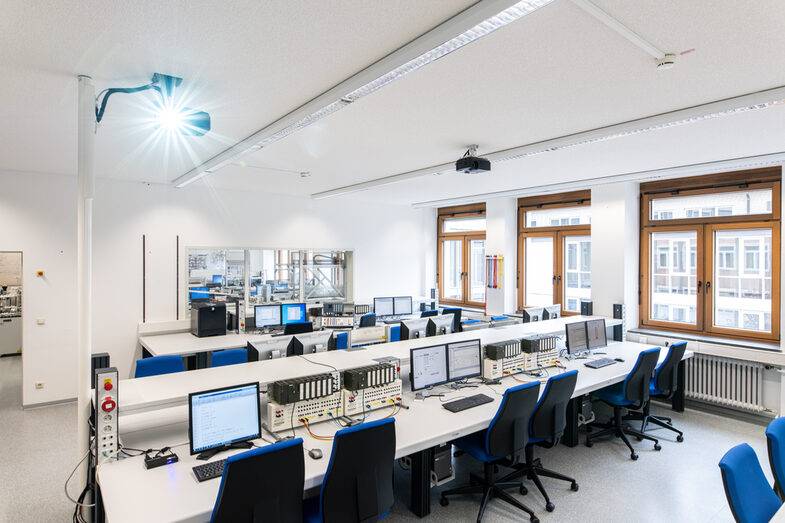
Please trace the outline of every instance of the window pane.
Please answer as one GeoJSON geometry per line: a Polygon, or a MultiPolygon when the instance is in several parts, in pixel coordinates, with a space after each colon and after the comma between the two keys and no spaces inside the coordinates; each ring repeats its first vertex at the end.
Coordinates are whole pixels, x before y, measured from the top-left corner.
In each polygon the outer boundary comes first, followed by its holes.
{"type": "Polygon", "coordinates": [[[553,237],[526,237],[525,242],[525,305],[529,307],[534,306],[545,306],[553,304],[553,237]]]}
{"type": "Polygon", "coordinates": [[[564,207],[560,208],[531,210],[525,212],[525,219],[526,227],[544,227],[568,225],[587,225],[591,223],[591,207],[587,205],[586,206],[564,207]]]}
{"type": "Polygon", "coordinates": [[[580,302],[591,300],[591,247],[590,236],[565,236],[564,241],[564,252],[568,253],[564,261],[564,298],[565,310],[576,312],[580,312],[580,302]],[[575,254],[574,259],[571,259],[571,253],[575,254]]]}
{"type": "Polygon", "coordinates": [[[447,299],[462,300],[462,280],[461,275],[463,271],[462,264],[462,240],[446,240],[442,242],[442,276],[444,288],[442,291],[442,297],[447,299]]]}
{"type": "Polygon", "coordinates": [[[474,216],[476,217],[448,218],[443,220],[443,228],[442,232],[446,233],[455,232],[467,232],[486,231],[486,216],[474,216]]]}
{"type": "Polygon", "coordinates": [[[697,243],[697,232],[693,231],[683,232],[660,232],[651,234],[651,265],[650,314],[652,320],[667,321],[690,324],[696,324],[695,311],[697,306],[697,268],[696,263],[697,243]]]}
{"type": "Polygon", "coordinates": [[[650,212],[651,220],[662,220],[722,216],[741,216],[771,213],[772,189],[753,190],[717,193],[652,199],[650,206],[650,212]]]}
{"type": "Polygon", "coordinates": [[[470,248],[470,301],[485,303],[485,240],[469,240],[470,248]]]}
{"type": "Polygon", "coordinates": [[[772,229],[747,229],[745,230],[719,230],[714,232],[714,325],[720,327],[765,332],[771,332],[771,261],[772,229]]]}

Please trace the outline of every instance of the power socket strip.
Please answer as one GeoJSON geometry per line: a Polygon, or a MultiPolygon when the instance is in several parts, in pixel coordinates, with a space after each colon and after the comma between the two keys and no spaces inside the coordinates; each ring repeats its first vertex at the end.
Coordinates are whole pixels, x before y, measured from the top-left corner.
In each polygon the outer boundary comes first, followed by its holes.
{"type": "Polygon", "coordinates": [[[115,367],[95,369],[95,396],[93,425],[95,429],[97,456],[97,463],[99,464],[115,456],[119,449],[119,441],[118,418],[119,411],[118,404],[118,372],[115,367]]]}
{"type": "Polygon", "coordinates": [[[342,396],[343,414],[346,416],[363,415],[364,409],[373,410],[386,407],[392,407],[391,399],[396,404],[400,402],[402,397],[402,381],[398,379],[388,384],[374,387],[370,387],[356,391],[342,390],[342,396]]]}
{"type": "Polygon", "coordinates": [[[292,430],[294,424],[295,428],[301,426],[300,419],[307,419],[310,424],[329,420],[331,414],[335,419],[343,415],[342,400],[342,392],[340,391],[319,398],[282,405],[272,400],[268,400],[264,418],[265,424],[268,430],[273,433],[285,430],[292,430]]]}

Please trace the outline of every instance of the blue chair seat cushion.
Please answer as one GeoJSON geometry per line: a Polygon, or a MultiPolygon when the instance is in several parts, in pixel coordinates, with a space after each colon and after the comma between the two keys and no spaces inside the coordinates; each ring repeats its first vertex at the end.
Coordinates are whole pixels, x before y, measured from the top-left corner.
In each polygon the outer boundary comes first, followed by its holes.
{"type": "Polygon", "coordinates": [[[486,443],[487,431],[480,431],[480,432],[465,436],[455,441],[454,444],[462,450],[470,455],[475,459],[484,463],[497,461],[504,458],[501,456],[492,456],[487,453],[486,448],[486,443]]]}
{"type": "Polygon", "coordinates": [[[624,381],[616,384],[609,386],[594,392],[593,395],[603,401],[612,405],[625,406],[634,404],[636,402],[626,399],[624,392],[624,381]]]}
{"type": "Polygon", "coordinates": [[[480,320],[474,319],[467,319],[469,320],[464,320],[460,323],[463,324],[469,324],[480,323],[480,320]]]}
{"type": "Polygon", "coordinates": [[[492,316],[491,320],[493,321],[497,321],[509,319],[509,317],[504,315],[500,315],[502,316],[492,316]]]}

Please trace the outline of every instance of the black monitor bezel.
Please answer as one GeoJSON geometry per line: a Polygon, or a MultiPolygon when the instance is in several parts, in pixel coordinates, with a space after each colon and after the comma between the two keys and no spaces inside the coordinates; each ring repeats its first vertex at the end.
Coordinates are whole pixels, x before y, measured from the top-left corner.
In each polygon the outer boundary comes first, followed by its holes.
{"type": "Polygon", "coordinates": [[[391,296],[386,296],[382,297],[373,297],[373,312],[377,317],[381,318],[386,317],[395,316],[395,306],[394,308],[395,301],[395,297],[391,296]],[[382,315],[377,312],[377,308],[376,304],[377,300],[381,300],[382,299],[387,299],[392,300],[391,305],[392,310],[392,314],[388,314],[382,315]]]}
{"type": "Polygon", "coordinates": [[[449,364],[447,348],[447,342],[442,344],[438,344],[421,347],[413,348],[410,349],[410,386],[412,391],[418,391],[449,383],[449,364]],[[436,348],[434,347],[444,347],[444,352],[446,376],[447,379],[444,381],[417,388],[415,388],[414,379],[414,355],[416,351],[436,348]]]}
{"type": "Polygon", "coordinates": [[[283,315],[282,306],[279,302],[279,304],[258,304],[254,306],[254,324],[256,328],[274,327],[278,327],[283,325],[282,320],[283,322],[283,315]],[[267,325],[260,327],[256,322],[257,317],[256,310],[261,307],[278,307],[279,311],[279,319],[281,323],[274,325],[267,325]]]}
{"type": "Polygon", "coordinates": [[[414,311],[413,308],[413,296],[394,296],[393,299],[393,315],[397,316],[406,315],[412,315],[414,311]],[[397,311],[395,305],[395,300],[401,298],[407,298],[409,305],[409,312],[406,313],[397,311]]]}
{"type": "Polygon", "coordinates": [[[261,438],[262,431],[260,393],[260,387],[259,382],[253,382],[206,390],[189,393],[188,400],[189,417],[188,424],[188,431],[190,455],[193,455],[219,448],[227,448],[232,444],[261,438]],[[256,436],[244,438],[195,451],[193,445],[193,413],[192,400],[194,396],[234,389],[245,388],[243,387],[255,386],[257,394],[257,421],[258,431],[256,436]]]}
{"type": "Polygon", "coordinates": [[[447,368],[448,378],[450,382],[469,379],[470,378],[482,376],[483,364],[483,353],[481,340],[479,338],[475,339],[463,340],[447,343],[447,368]],[[456,378],[452,376],[452,371],[450,363],[450,346],[464,343],[468,343],[470,342],[476,342],[479,356],[479,367],[477,373],[456,378]]]}
{"type": "Polygon", "coordinates": [[[588,350],[590,350],[607,347],[608,344],[607,339],[607,327],[604,318],[599,318],[595,319],[586,321],[586,338],[587,346],[588,350]],[[600,345],[592,346],[591,343],[591,339],[589,335],[589,325],[592,321],[596,323],[602,322],[602,329],[604,344],[600,345]]]}
{"type": "Polygon", "coordinates": [[[568,354],[572,354],[576,352],[584,351],[589,350],[588,343],[588,330],[586,324],[586,320],[581,322],[573,322],[565,324],[565,340],[568,354]],[[582,325],[584,330],[584,337],[586,346],[582,348],[576,349],[570,346],[568,330],[573,326],[577,325],[582,325]]]}

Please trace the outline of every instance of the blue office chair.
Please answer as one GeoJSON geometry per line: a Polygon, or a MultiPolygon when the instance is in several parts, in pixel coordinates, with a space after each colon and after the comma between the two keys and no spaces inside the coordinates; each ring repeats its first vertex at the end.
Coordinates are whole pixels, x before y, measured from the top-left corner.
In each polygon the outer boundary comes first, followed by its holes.
{"type": "Polygon", "coordinates": [[[785,417],[780,417],[770,422],[766,429],[768,452],[771,470],[775,480],[774,489],[780,500],[785,501],[785,493],[783,490],[783,483],[785,480],[785,417]]]}
{"type": "Polygon", "coordinates": [[[621,438],[631,452],[630,456],[633,461],[639,458],[626,435],[635,436],[639,440],[646,439],[654,442],[654,450],[661,450],[658,440],[632,428],[623,422],[622,415],[622,409],[639,410],[649,401],[649,394],[651,377],[659,359],[660,347],[645,350],[640,353],[635,365],[623,382],[595,391],[593,395],[614,408],[614,417],[612,422],[603,424],[593,423],[589,427],[599,427],[605,429],[598,432],[589,432],[586,439],[586,446],[590,448],[593,444],[593,440],[610,435],[621,438]]]}
{"type": "Polygon", "coordinates": [[[247,349],[231,349],[233,350],[212,351],[211,362],[211,367],[216,367],[244,363],[248,362],[248,353],[247,349]]]}
{"type": "Polygon", "coordinates": [[[356,425],[336,432],[331,454],[319,496],[307,499],[303,504],[303,521],[307,523],[355,523],[377,521],[386,516],[394,503],[393,486],[393,470],[395,454],[395,432],[394,417],[356,425]]]}
{"type": "MultiPolygon", "coordinates": [[[[650,396],[658,396],[669,400],[678,389],[678,380],[677,375],[678,367],[684,356],[686,349],[687,341],[672,344],[664,362],[656,368],[654,376],[650,382],[649,392],[650,396]]],[[[683,442],[683,432],[673,427],[671,418],[662,416],[655,416],[650,414],[651,401],[647,401],[643,408],[642,412],[631,412],[623,419],[628,420],[641,420],[641,432],[645,432],[650,423],[677,433],[676,441],[683,442]]]]}
{"type": "Polygon", "coordinates": [[[136,361],[135,378],[139,378],[165,374],[180,372],[184,371],[183,357],[179,355],[164,355],[140,359],[136,361]]]}
{"type": "Polygon", "coordinates": [[[401,329],[400,325],[394,325],[396,326],[391,326],[390,329],[389,342],[395,342],[400,341],[400,333],[401,329]]]}
{"type": "Polygon", "coordinates": [[[436,316],[439,314],[439,310],[427,310],[421,312],[421,318],[436,316]]]}
{"type": "Polygon", "coordinates": [[[493,321],[497,321],[508,320],[509,318],[508,316],[504,315],[500,315],[498,316],[492,316],[491,320],[493,321]]]}
{"type": "Polygon", "coordinates": [[[454,443],[462,450],[484,464],[484,477],[470,476],[471,481],[469,485],[441,492],[440,504],[446,507],[449,503],[447,496],[463,494],[479,493],[483,494],[477,519],[480,523],[488,502],[492,497],[496,497],[527,513],[532,523],[540,523],[531,509],[508,494],[505,489],[515,488],[522,489],[522,484],[517,481],[497,481],[494,477],[494,468],[498,465],[515,466],[524,454],[529,437],[529,429],[531,416],[536,406],[540,383],[536,381],[509,388],[505,392],[497,413],[486,430],[458,439],[454,443]]]}
{"type": "Polygon", "coordinates": [[[334,335],[335,339],[335,350],[344,350],[348,349],[348,342],[349,336],[348,332],[339,332],[334,335]]]}
{"type": "Polygon", "coordinates": [[[257,448],[231,456],[226,461],[216,501],[211,518],[211,523],[254,522],[260,521],[280,523],[302,523],[302,495],[304,487],[304,456],[302,439],[298,438],[257,448]]]}
{"type": "Polygon", "coordinates": [[[781,506],[781,502],[767,481],[754,450],[746,443],[742,443],[729,450],[719,462],[727,500],[732,513],[736,521],[740,523],[767,523],[781,506]]]}
{"type": "Polygon", "coordinates": [[[359,328],[367,327],[372,327],[376,325],[376,313],[372,313],[361,316],[360,321],[359,328]]]}
{"type": "MultiPolygon", "coordinates": [[[[550,512],[554,510],[555,506],[551,501],[539,476],[543,476],[569,482],[573,491],[578,491],[579,487],[575,479],[551,470],[542,467],[540,459],[535,459],[533,453],[535,445],[546,448],[551,448],[558,444],[566,426],[566,412],[567,406],[574,392],[578,374],[576,369],[550,378],[545,385],[545,389],[532,414],[529,430],[529,441],[526,446],[525,463],[514,466],[515,472],[500,480],[504,482],[515,479],[525,474],[528,479],[533,481],[543,496],[546,502],[546,510],[550,512]]],[[[527,489],[521,485],[521,493],[526,495],[527,489]]]]}
{"type": "Polygon", "coordinates": [[[461,321],[462,309],[460,308],[444,308],[442,312],[443,315],[452,314],[454,315],[453,326],[453,332],[458,332],[462,331],[461,325],[461,321]]]}

